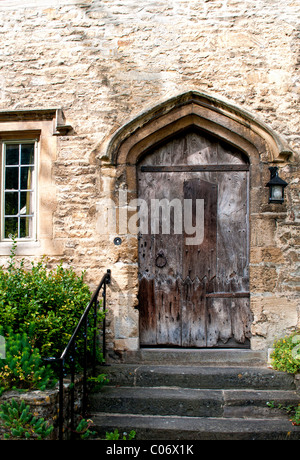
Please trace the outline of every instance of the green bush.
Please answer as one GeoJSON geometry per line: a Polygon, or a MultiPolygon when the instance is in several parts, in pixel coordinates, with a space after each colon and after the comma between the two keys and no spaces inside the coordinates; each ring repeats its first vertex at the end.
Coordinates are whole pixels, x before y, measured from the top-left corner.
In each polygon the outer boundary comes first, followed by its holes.
{"type": "Polygon", "coordinates": [[[47,438],[53,430],[53,426],[49,426],[47,422],[42,418],[35,417],[30,411],[30,406],[23,401],[19,404],[13,398],[11,402],[6,402],[0,406],[0,419],[2,419],[5,430],[4,438],[8,439],[12,437],[22,439],[34,439],[41,440],[47,438]]]}
{"type": "MultiPolygon", "coordinates": [[[[15,255],[16,245],[14,240],[8,269],[0,268],[0,325],[5,332],[12,331],[16,333],[26,333],[29,338],[33,348],[38,348],[42,357],[56,357],[60,356],[73,333],[77,324],[91,297],[90,288],[83,282],[84,272],[79,276],[70,268],[66,269],[60,264],[54,269],[49,270],[45,260],[31,264],[31,269],[26,271],[24,259],[17,263],[15,255]]],[[[83,342],[82,334],[76,343],[79,350],[83,342]]],[[[91,342],[90,335],[93,331],[89,327],[88,347],[91,342]]],[[[102,319],[102,313],[99,313],[98,321],[102,319]]]]}
{"type": "Polygon", "coordinates": [[[90,428],[93,424],[93,421],[89,419],[88,420],[82,419],[81,419],[75,431],[76,433],[80,438],[80,439],[84,440],[88,439],[88,438],[96,435],[97,434],[96,431],[91,431],[90,428]]]}
{"type": "MultiPolygon", "coordinates": [[[[8,268],[0,267],[0,335],[10,336],[20,334],[19,338],[26,335],[33,353],[38,353],[42,358],[59,357],[69,341],[91,297],[90,289],[83,279],[84,273],[78,276],[72,268],[64,268],[61,263],[55,269],[48,269],[44,258],[37,263],[31,263],[30,269],[25,269],[25,260],[23,259],[18,262],[16,256],[16,242],[14,238],[8,268]]],[[[92,327],[93,321],[93,311],[91,311],[89,319],[90,324],[87,331],[87,353],[91,354],[93,331],[92,327]]],[[[76,340],[76,351],[78,358],[82,355],[84,340],[83,331],[80,331],[76,340]]],[[[25,360],[30,368],[32,358],[34,361],[37,356],[30,357],[27,352],[25,360]]],[[[103,318],[103,312],[98,310],[97,325],[103,318]]],[[[97,359],[101,361],[101,353],[97,346],[97,359]]],[[[8,372],[16,372],[16,368],[13,369],[8,372]]],[[[66,362],[66,371],[68,368],[68,362],[66,362]]],[[[15,377],[11,380],[15,383],[15,377]]]]}
{"type": "Polygon", "coordinates": [[[273,368],[277,370],[282,371],[289,373],[294,374],[300,371],[300,355],[299,351],[300,345],[300,337],[299,332],[295,332],[290,335],[278,340],[274,344],[274,350],[271,355],[272,363],[273,368]]]}
{"type": "Polygon", "coordinates": [[[300,403],[295,409],[295,413],[293,417],[291,418],[292,424],[296,426],[300,426],[300,403]]]}
{"type": "Polygon", "coordinates": [[[0,396],[4,390],[17,389],[25,390],[38,389],[43,390],[55,383],[53,371],[49,365],[46,366],[43,362],[38,350],[37,349],[33,349],[26,333],[19,333],[15,334],[11,333],[5,337],[6,352],[5,359],[0,359],[0,396]]]}
{"type": "Polygon", "coordinates": [[[125,431],[122,436],[117,429],[116,429],[112,432],[106,432],[106,435],[105,440],[131,440],[135,439],[136,433],[134,430],[131,430],[129,434],[127,434],[125,431]],[[127,435],[128,435],[128,439],[127,439],[127,435]]]}

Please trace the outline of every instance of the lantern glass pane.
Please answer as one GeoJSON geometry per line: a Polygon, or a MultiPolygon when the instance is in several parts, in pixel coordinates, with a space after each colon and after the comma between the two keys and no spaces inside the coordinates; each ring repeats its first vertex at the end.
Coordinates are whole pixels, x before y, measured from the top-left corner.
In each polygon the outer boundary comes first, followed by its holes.
{"type": "Polygon", "coordinates": [[[274,200],[281,200],[283,198],[282,193],[282,187],[280,186],[272,186],[271,194],[271,198],[274,200]]]}

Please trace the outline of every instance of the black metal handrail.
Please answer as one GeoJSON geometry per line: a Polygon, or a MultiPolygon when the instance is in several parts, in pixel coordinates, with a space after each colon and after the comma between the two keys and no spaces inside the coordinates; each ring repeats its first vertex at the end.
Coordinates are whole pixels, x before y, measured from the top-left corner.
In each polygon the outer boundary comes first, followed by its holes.
{"type": "MultiPolygon", "coordinates": [[[[75,429],[75,411],[74,407],[75,403],[75,393],[76,341],[79,332],[83,328],[84,347],[83,354],[83,372],[82,383],[83,387],[82,414],[85,417],[87,408],[87,370],[88,366],[87,359],[87,342],[88,316],[93,306],[94,309],[93,318],[93,331],[92,364],[91,362],[92,374],[94,377],[96,368],[97,314],[99,303],[98,299],[101,288],[103,301],[102,305],[104,313],[106,310],[106,285],[110,284],[111,280],[111,270],[107,270],[93,294],[89,303],[81,317],[76,327],[72,336],[60,357],[56,358],[46,358],[45,361],[54,363],[58,363],[59,367],[59,440],[63,439],[64,404],[64,379],[66,358],[70,357],[70,375],[71,383],[70,387],[71,409],[71,434],[75,429]]],[[[105,321],[105,313],[102,325],[102,348],[103,360],[105,363],[106,354],[105,321]]]]}

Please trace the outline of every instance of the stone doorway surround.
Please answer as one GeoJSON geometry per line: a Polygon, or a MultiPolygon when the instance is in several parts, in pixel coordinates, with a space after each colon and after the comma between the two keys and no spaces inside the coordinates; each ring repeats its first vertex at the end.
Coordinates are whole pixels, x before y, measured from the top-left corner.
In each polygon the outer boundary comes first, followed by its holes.
{"type": "MultiPolygon", "coordinates": [[[[98,227],[99,234],[103,215],[103,200],[109,199],[114,201],[119,211],[129,218],[133,208],[128,205],[128,201],[137,199],[137,179],[136,166],[138,162],[149,150],[184,130],[194,127],[234,146],[249,157],[250,169],[250,276],[251,309],[253,316],[251,350],[266,350],[271,347],[275,338],[296,328],[299,323],[299,315],[297,299],[293,293],[284,294],[278,285],[278,275],[281,268],[288,265],[283,253],[276,233],[279,221],[284,224],[292,204],[288,197],[283,205],[268,204],[268,190],[265,186],[269,179],[269,166],[279,166],[281,176],[289,183],[289,176],[284,172],[289,170],[289,164],[293,162],[293,153],[286,142],[267,126],[247,112],[224,101],[196,91],[191,91],[172,98],[145,111],[119,129],[113,136],[98,146],[97,152],[101,162],[101,173],[102,189],[98,209],[98,227]],[[126,190],[127,202],[118,203],[120,190],[126,190]]],[[[101,236],[108,248],[108,259],[112,262],[113,276],[109,304],[109,348],[119,354],[128,351],[139,351],[139,315],[137,310],[138,274],[138,266],[137,235],[129,234],[117,217],[116,233],[101,236]],[[118,246],[113,244],[116,236],[121,238],[122,244],[118,246]]]]}

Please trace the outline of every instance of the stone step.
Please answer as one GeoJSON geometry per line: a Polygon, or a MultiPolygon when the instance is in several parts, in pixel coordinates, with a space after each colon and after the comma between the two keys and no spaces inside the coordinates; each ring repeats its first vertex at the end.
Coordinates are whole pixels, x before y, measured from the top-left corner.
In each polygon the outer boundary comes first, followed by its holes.
{"type": "Polygon", "coordinates": [[[202,390],[196,389],[174,388],[124,387],[113,387],[107,386],[99,393],[91,394],[89,398],[89,411],[94,412],[101,412],[127,414],[182,416],[197,417],[222,417],[279,418],[277,417],[288,418],[288,412],[281,409],[268,407],[266,403],[272,401],[285,407],[295,406],[300,403],[300,396],[292,391],[270,390],[214,390],[210,389],[202,390]]]}
{"type": "Polygon", "coordinates": [[[274,418],[268,419],[196,417],[159,416],[124,414],[96,413],[90,415],[94,423],[94,428],[98,433],[100,438],[104,437],[106,432],[110,432],[118,429],[121,434],[125,432],[129,433],[132,429],[136,431],[136,436],[135,440],[168,440],[192,440],[279,440],[300,439],[300,427],[293,426],[289,420],[279,419],[274,418]]]}
{"type": "MultiPolygon", "coordinates": [[[[196,349],[152,348],[145,348],[137,351],[128,351],[123,353],[122,358],[122,363],[133,364],[174,364],[196,364],[204,366],[251,366],[262,366],[266,365],[268,359],[266,351],[255,351],[247,349],[196,349]]],[[[112,359],[109,363],[113,363],[112,359]]]]}
{"type": "Polygon", "coordinates": [[[109,366],[101,367],[98,372],[107,374],[111,385],[143,387],[174,387],[202,389],[242,389],[295,390],[295,385],[293,376],[286,373],[272,370],[265,367],[223,367],[180,365],[150,365],[128,364],[117,364],[109,366]]]}

